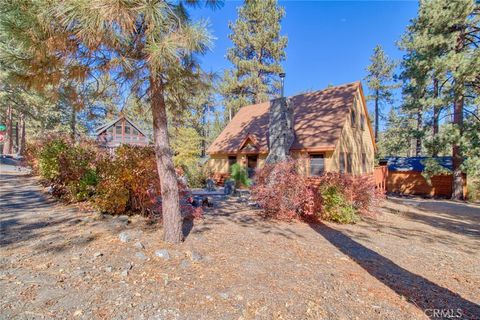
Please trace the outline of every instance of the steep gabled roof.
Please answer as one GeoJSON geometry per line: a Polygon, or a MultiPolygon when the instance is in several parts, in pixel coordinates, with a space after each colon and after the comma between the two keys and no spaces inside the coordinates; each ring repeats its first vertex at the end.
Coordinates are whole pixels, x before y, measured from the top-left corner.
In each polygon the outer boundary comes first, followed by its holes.
{"type": "MultiPolygon", "coordinates": [[[[358,90],[362,93],[360,82],[354,82],[314,92],[302,94],[290,97],[293,104],[294,126],[295,138],[290,150],[304,150],[321,151],[334,150],[339,139],[354,99],[355,95],[358,90]]],[[[253,135],[256,139],[256,145],[260,153],[268,153],[268,130],[270,102],[242,107],[239,111],[208,149],[208,154],[229,153],[236,153],[240,150],[248,135],[253,135]]],[[[368,113],[365,108],[366,118],[368,123],[368,113]]],[[[371,128],[369,124],[369,129],[371,134],[371,128]]]]}
{"type": "Polygon", "coordinates": [[[123,119],[124,119],[131,125],[136,129],[142,134],[145,136],[147,136],[145,132],[141,129],[134,123],[128,118],[124,115],[121,115],[116,118],[100,126],[95,129],[95,135],[99,135],[110,127],[114,125],[119,121],[123,119]]]}

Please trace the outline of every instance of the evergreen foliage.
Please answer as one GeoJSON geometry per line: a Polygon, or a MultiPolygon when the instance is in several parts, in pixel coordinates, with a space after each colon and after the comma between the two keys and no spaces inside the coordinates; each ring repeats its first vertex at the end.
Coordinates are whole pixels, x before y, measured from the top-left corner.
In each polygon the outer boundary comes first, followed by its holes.
{"type": "Polygon", "coordinates": [[[225,107],[230,119],[242,106],[266,101],[278,95],[280,87],[278,74],[284,71],[280,63],[285,59],[285,49],[287,45],[287,37],[280,35],[281,21],[285,14],[284,9],[278,5],[277,0],[247,0],[238,10],[238,17],[235,23],[229,25],[232,32],[229,37],[234,46],[227,51],[227,58],[233,65],[233,69],[225,72],[220,90],[224,98],[225,107]]]}

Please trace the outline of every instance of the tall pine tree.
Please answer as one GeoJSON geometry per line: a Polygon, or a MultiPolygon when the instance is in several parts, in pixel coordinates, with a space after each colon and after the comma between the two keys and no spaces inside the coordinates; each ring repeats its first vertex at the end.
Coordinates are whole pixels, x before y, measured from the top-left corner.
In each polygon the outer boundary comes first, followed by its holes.
{"type": "Polygon", "coordinates": [[[373,101],[374,105],[374,131],[375,141],[378,142],[378,136],[380,125],[381,107],[388,103],[392,103],[392,98],[393,94],[392,91],[396,86],[393,82],[393,73],[396,65],[385,53],[381,46],[377,45],[374,49],[374,52],[370,59],[371,63],[367,68],[368,74],[365,79],[366,79],[369,90],[369,94],[367,97],[368,101],[373,101]]]}
{"type": "MultiPolygon", "coordinates": [[[[408,31],[411,35],[404,42],[409,51],[415,53],[415,64],[423,67],[421,72],[430,80],[424,84],[429,99],[425,100],[424,104],[433,106],[433,118],[432,125],[435,138],[438,132],[439,118],[439,113],[442,107],[451,109],[453,129],[449,133],[452,145],[453,167],[453,199],[462,199],[464,182],[462,171],[466,169],[463,164],[468,144],[465,138],[468,134],[464,121],[465,114],[469,112],[478,100],[479,83],[478,78],[480,67],[480,17],[479,19],[480,5],[474,0],[447,1],[441,0],[425,0],[420,3],[418,17],[413,22],[408,31]]],[[[437,153],[434,149],[433,154],[437,153]]]]}
{"type": "Polygon", "coordinates": [[[227,58],[233,65],[233,69],[225,72],[220,90],[223,96],[226,109],[230,119],[242,106],[267,101],[278,94],[280,86],[278,74],[284,71],[280,64],[285,58],[285,49],[287,45],[287,37],[280,35],[281,21],[285,14],[284,9],[278,5],[277,0],[246,0],[238,10],[238,17],[235,23],[229,25],[232,33],[229,37],[234,45],[227,53],[227,58]]]}

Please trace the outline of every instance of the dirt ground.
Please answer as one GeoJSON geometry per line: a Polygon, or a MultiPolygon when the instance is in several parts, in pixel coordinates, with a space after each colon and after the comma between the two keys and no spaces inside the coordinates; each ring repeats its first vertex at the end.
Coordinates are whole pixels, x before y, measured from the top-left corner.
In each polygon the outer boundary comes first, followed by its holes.
{"type": "Polygon", "coordinates": [[[65,206],[50,199],[38,185],[36,179],[16,172],[2,172],[1,177],[1,191],[0,318],[6,319],[340,319],[436,319],[451,317],[457,319],[480,319],[480,207],[467,204],[433,200],[392,198],[388,200],[375,218],[367,219],[355,225],[288,223],[263,220],[249,207],[232,199],[208,210],[204,219],[185,224],[186,241],[178,246],[168,246],[161,241],[162,227],[147,225],[142,218],[119,218],[103,217],[93,212],[79,210],[78,206],[65,206]]]}

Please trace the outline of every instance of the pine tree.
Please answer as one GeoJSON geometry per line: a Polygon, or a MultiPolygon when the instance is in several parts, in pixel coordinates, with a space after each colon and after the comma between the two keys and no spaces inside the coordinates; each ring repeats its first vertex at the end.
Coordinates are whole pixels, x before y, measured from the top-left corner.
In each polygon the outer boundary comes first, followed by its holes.
{"type": "Polygon", "coordinates": [[[387,119],[385,131],[381,132],[381,139],[378,146],[380,157],[391,156],[409,156],[410,142],[410,131],[411,124],[408,119],[408,118],[403,115],[399,115],[395,109],[391,108],[387,119]]]}
{"type": "MultiPolygon", "coordinates": [[[[112,79],[123,84],[124,96],[131,95],[149,102],[151,107],[155,150],[162,194],[162,204],[165,241],[173,243],[182,241],[182,219],[180,211],[178,187],[169,139],[168,128],[167,109],[174,114],[188,107],[188,99],[196,93],[201,83],[201,72],[194,55],[203,54],[209,46],[211,38],[204,22],[192,23],[189,19],[185,5],[198,5],[200,1],[174,1],[176,2],[134,0],[130,1],[76,0],[63,1],[61,7],[50,1],[36,1],[22,0],[26,5],[13,7],[18,18],[0,22],[13,25],[9,30],[19,30],[23,32],[10,32],[9,37],[29,49],[30,56],[20,62],[29,72],[34,85],[42,87],[46,84],[57,85],[63,80],[90,81],[100,75],[110,75],[112,79]],[[46,43],[36,41],[39,39],[46,39],[46,43]]],[[[209,0],[208,5],[216,6],[219,1],[209,0]]]]}
{"type": "Polygon", "coordinates": [[[365,79],[370,93],[366,98],[370,101],[374,101],[374,131],[375,141],[378,142],[378,135],[380,126],[381,108],[384,104],[392,103],[392,90],[398,86],[393,83],[393,74],[396,64],[390,59],[386,55],[380,45],[378,45],[374,48],[374,52],[370,59],[371,63],[367,68],[368,74],[365,79]]]}
{"type": "Polygon", "coordinates": [[[232,32],[230,38],[234,46],[227,51],[227,59],[233,64],[233,69],[225,72],[220,90],[224,98],[225,106],[230,118],[243,106],[266,101],[278,95],[280,86],[278,75],[283,69],[280,63],[285,59],[285,49],[287,45],[287,37],[280,35],[281,21],[285,14],[284,9],[277,4],[277,0],[246,0],[238,10],[238,17],[235,23],[229,25],[232,32]]]}
{"type": "MultiPolygon", "coordinates": [[[[452,144],[453,167],[453,199],[462,199],[464,181],[462,173],[465,151],[465,135],[464,114],[478,99],[478,70],[480,70],[480,31],[479,4],[472,0],[447,1],[437,0],[426,0],[421,2],[417,19],[414,21],[412,41],[410,47],[419,54],[421,63],[430,64],[434,103],[434,110],[439,108],[440,102],[446,108],[453,107],[453,129],[457,133],[451,133],[451,137],[456,137],[452,144]]],[[[435,119],[433,122],[436,132],[438,127],[435,119]]],[[[435,118],[439,116],[435,112],[435,118]]]]}

